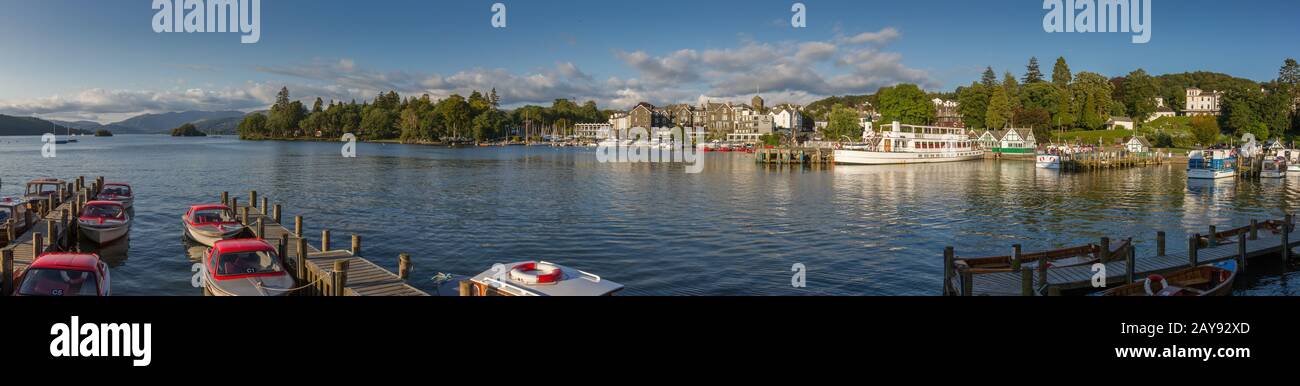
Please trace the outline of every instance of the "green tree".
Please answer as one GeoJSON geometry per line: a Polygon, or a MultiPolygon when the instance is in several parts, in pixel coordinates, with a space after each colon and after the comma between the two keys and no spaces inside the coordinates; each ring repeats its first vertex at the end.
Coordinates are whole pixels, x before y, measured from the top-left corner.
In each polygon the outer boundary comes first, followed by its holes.
{"type": "Polygon", "coordinates": [[[963,123],[969,128],[974,129],[980,129],[985,127],[985,118],[987,113],[990,95],[988,88],[976,82],[967,87],[960,88],[958,91],[958,97],[959,109],[962,116],[963,123]]]}
{"type": "Polygon", "coordinates": [[[822,131],[824,139],[831,141],[837,141],[847,138],[850,140],[856,140],[862,136],[863,129],[859,123],[857,112],[850,108],[845,107],[841,105],[834,105],[830,113],[828,125],[822,131]]]}
{"type": "Polygon", "coordinates": [[[1027,85],[1042,82],[1043,82],[1043,75],[1040,69],[1038,61],[1036,57],[1031,57],[1026,68],[1026,73],[1021,82],[1027,85]]]}
{"type": "Polygon", "coordinates": [[[879,103],[879,112],[882,116],[882,121],[887,122],[898,121],[905,124],[925,125],[934,122],[936,115],[935,108],[925,92],[915,85],[911,84],[900,84],[895,86],[880,89],[877,95],[879,103]]]}
{"type": "Polygon", "coordinates": [[[266,133],[267,117],[261,113],[253,113],[245,116],[236,129],[241,139],[255,139],[265,137],[266,133]]]}
{"type": "Polygon", "coordinates": [[[1158,87],[1155,80],[1142,69],[1138,69],[1128,74],[1124,83],[1125,91],[1122,98],[1122,102],[1129,116],[1136,122],[1144,122],[1155,113],[1157,107],[1155,101],[1158,95],[1158,87]]]}
{"type": "Polygon", "coordinates": [[[1191,118],[1191,134],[1200,146],[1205,147],[1212,145],[1217,144],[1221,131],[1217,121],[1214,117],[1206,116],[1197,116],[1191,118]]]}
{"type": "Polygon", "coordinates": [[[1020,107],[1019,100],[1020,86],[1016,79],[1010,72],[1006,72],[1004,75],[1001,87],[1006,91],[1007,98],[1012,111],[1018,110],[1020,107]]]}
{"type": "Polygon", "coordinates": [[[1006,127],[1013,116],[1013,112],[1009,97],[1005,88],[1001,87],[995,87],[991,96],[986,116],[985,127],[992,129],[1001,129],[1006,127]]]}
{"type": "Polygon", "coordinates": [[[1077,109],[1078,124],[1084,128],[1092,130],[1100,129],[1109,119],[1112,103],[1111,95],[1113,85],[1102,75],[1090,72],[1080,72],[1071,86],[1073,90],[1077,109]]]}
{"type": "Polygon", "coordinates": [[[988,66],[982,75],[981,80],[981,84],[986,87],[993,87],[997,85],[997,78],[996,74],[990,66],[988,66]]]}
{"type": "Polygon", "coordinates": [[[1052,76],[1052,82],[1059,87],[1065,88],[1069,86],[1073,77],[1064,57],[1058,57],[1054,66],[1052,76]]]}

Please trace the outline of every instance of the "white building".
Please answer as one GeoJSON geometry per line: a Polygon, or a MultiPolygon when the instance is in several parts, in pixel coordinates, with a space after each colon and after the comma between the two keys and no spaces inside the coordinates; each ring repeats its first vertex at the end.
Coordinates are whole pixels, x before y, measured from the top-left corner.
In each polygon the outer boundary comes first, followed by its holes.
{"type": "Polygon", "coordinates": [[[631,122],[630,117],[627,113],[623,112],[618,112],[610,115],[609,123],[612,129],[618,131],[625,131],[631,128],[631,122]]]}
{"type": "Polygon", "coordinates": [[[1150,151],[1152,147],[1150,143],[1143,137],[1131,137],[1125,144],[1126,150],[1132,153],[1145,153],[1150,151]]]}
{"type": "Polygon", "coordinates": [[[1220,101],[1223,93],[1218,91],[1212,91],[1206,92],[1196,88],[1188,88],[1186,91],[1186,105],[1184,110],[1185,116],[1200,116],[1211,115],[1216,116],[1220,114],[1220,101]]]}
{"type": "Polygon", "coordinates": [[[1118,129],[1127,130],[1135,130],[1135,125],[1133,119],[1126,117],[1113,117],[1106,122],[1106,130],[1114,130],[1118,129]]]}
{"type": "Polygon", "coordinates": [[[579,138],[596,139],[602,139],[609,138],[612,127],[612,125],[608,123],[583,123],[575,125],[575,133],[579,138]]]}
{"type": "Polygon", "coordinates": [[[794,108],[788,106],[772,110],[769,114],[772,118],[774,127],[784,129],[802,130],[804,125],[803,120],[802,113],[794,108]]]}

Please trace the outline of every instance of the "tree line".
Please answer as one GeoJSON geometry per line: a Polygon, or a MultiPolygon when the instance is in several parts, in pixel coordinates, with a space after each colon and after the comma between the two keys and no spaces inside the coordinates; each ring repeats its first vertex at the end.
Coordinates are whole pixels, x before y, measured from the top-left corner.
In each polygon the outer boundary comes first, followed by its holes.
{"type": "Polygon", "coordinates": [[[572,134],[575,123],[604,122],[608,113],[598,109],[594,100],[580,105],[566,99],[556,99],[550,107],[528,105],[509,111],[500,109],[500,98],[494,88],[485,95],[476,90],[467,97],[456,94],[435,101],[428,95],[404,98],[394,91],[379,94],[371,101],[327,102],[317,97],[309,110],[301,101],[292,101],[287,87],[281,89],[274,104],[267,111],[248,114],[237,128],[241,139],[285,139],[319,137],[334,139],[350,132],[363,140],[398,140],[404,143],[428,143],[454,141],[491,141],[526,135],[539,136],[543,134],[572,134]]]}

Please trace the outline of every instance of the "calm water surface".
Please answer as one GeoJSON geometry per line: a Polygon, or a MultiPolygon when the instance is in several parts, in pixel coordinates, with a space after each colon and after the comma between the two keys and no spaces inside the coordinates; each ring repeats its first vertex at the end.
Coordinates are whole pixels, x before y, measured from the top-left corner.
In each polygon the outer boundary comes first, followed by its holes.
{"type": "MultiPolygon", "coordinates": [[[[59,146],[56,159],[41,159],[39,137],[0,137],[0,195],[21,195],[21,182],[38,177],[105,176],[108,180],[132,183],[137,191],[136,220],[130,239],[100,252],[114,265],[114,293],[126,295],[201,295],[190,286],[191,266],[179,219],[189,205],[216,202],[224,190],[245,200],[252,188],[284,205],[285,218],[303,214],[312,244],[323,227],[333,230],[336,247],[344,247],[349,233],[363,235],[363,255],[395,272],[399,252],[411,253],[416,266],[411,283],[430,291],[437,272],[471,275],[503,262],[542,259],[579,268],[625,284],[629,295],[934,295],[939,293],[943,246],[952,245],[964,256],[1008,254],[1012,243],[1033,250],[1077,245],[1103,237],[1134,237],[1140,248],[1151,248],[1156,230],[1166,230],[1172,239],[1191,232],[1204,232],[1208,225],[1234,226],[1255,218],[1279,218],[1300,196],[1300,178],[1257,182],[1188,182],[1180,165],[1070,175],[1034,168],[1032,162],[988,161],[911,166],[839,167],[818,170],[765,168],[743,154],[706,153],[704,173],[687,175],[680,164],[599,164],[591,149],[535,147],[461,149],[361,143],[357,159],[342,159],[335,143],[246,142],[231,138],[175,138],[163,136],[118,136],[59,146]],[[807,266],[807,288],[791,288],[792,264],[807,266]]],[[[1300,293],[1286,284],[1298,278],[1272,275],[1246,279],[1238,293],[1269,295],[1300,293]]]]}

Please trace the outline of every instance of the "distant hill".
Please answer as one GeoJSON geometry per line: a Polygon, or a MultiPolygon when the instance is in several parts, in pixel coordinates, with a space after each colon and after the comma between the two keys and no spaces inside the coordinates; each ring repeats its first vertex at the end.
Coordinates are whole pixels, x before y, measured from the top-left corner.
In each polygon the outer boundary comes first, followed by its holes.
{"type": "MultiPolygon", "coordinates": [[[[29,117],[17,117],[5,115],[0,115],[0,136],[31,136],[54,132],[60,135],[64,135],[68,134],[69,126],[59,125],[52,122],[37,118],[29,117]]],[[[93,132],[72,128],[72,133],[77,134],[90,134],[93,132]]]]}
{"type": "Polygon", "coordinates": [[[171,130],[187,123],[194,123],[197,127],[201,121],[210,121],[216,127],[223,127],[220,120],[232,118],[242,118],[245,114],[238,111],[187,111],[183,112],[174,112],[158,114],[145,114],[137,116],[110,125],[117,126],[119,130],[113,130],[115,134],[162,134],[167,133],[171,130]]]}
{"type": "Polygon", "coordinates": [[[207,119],[191,122],[198,130],[210,135],[233,135],[237,133],[238,125],[243,121],[244,117],[234,117],[211,119],[207,119]]]}

